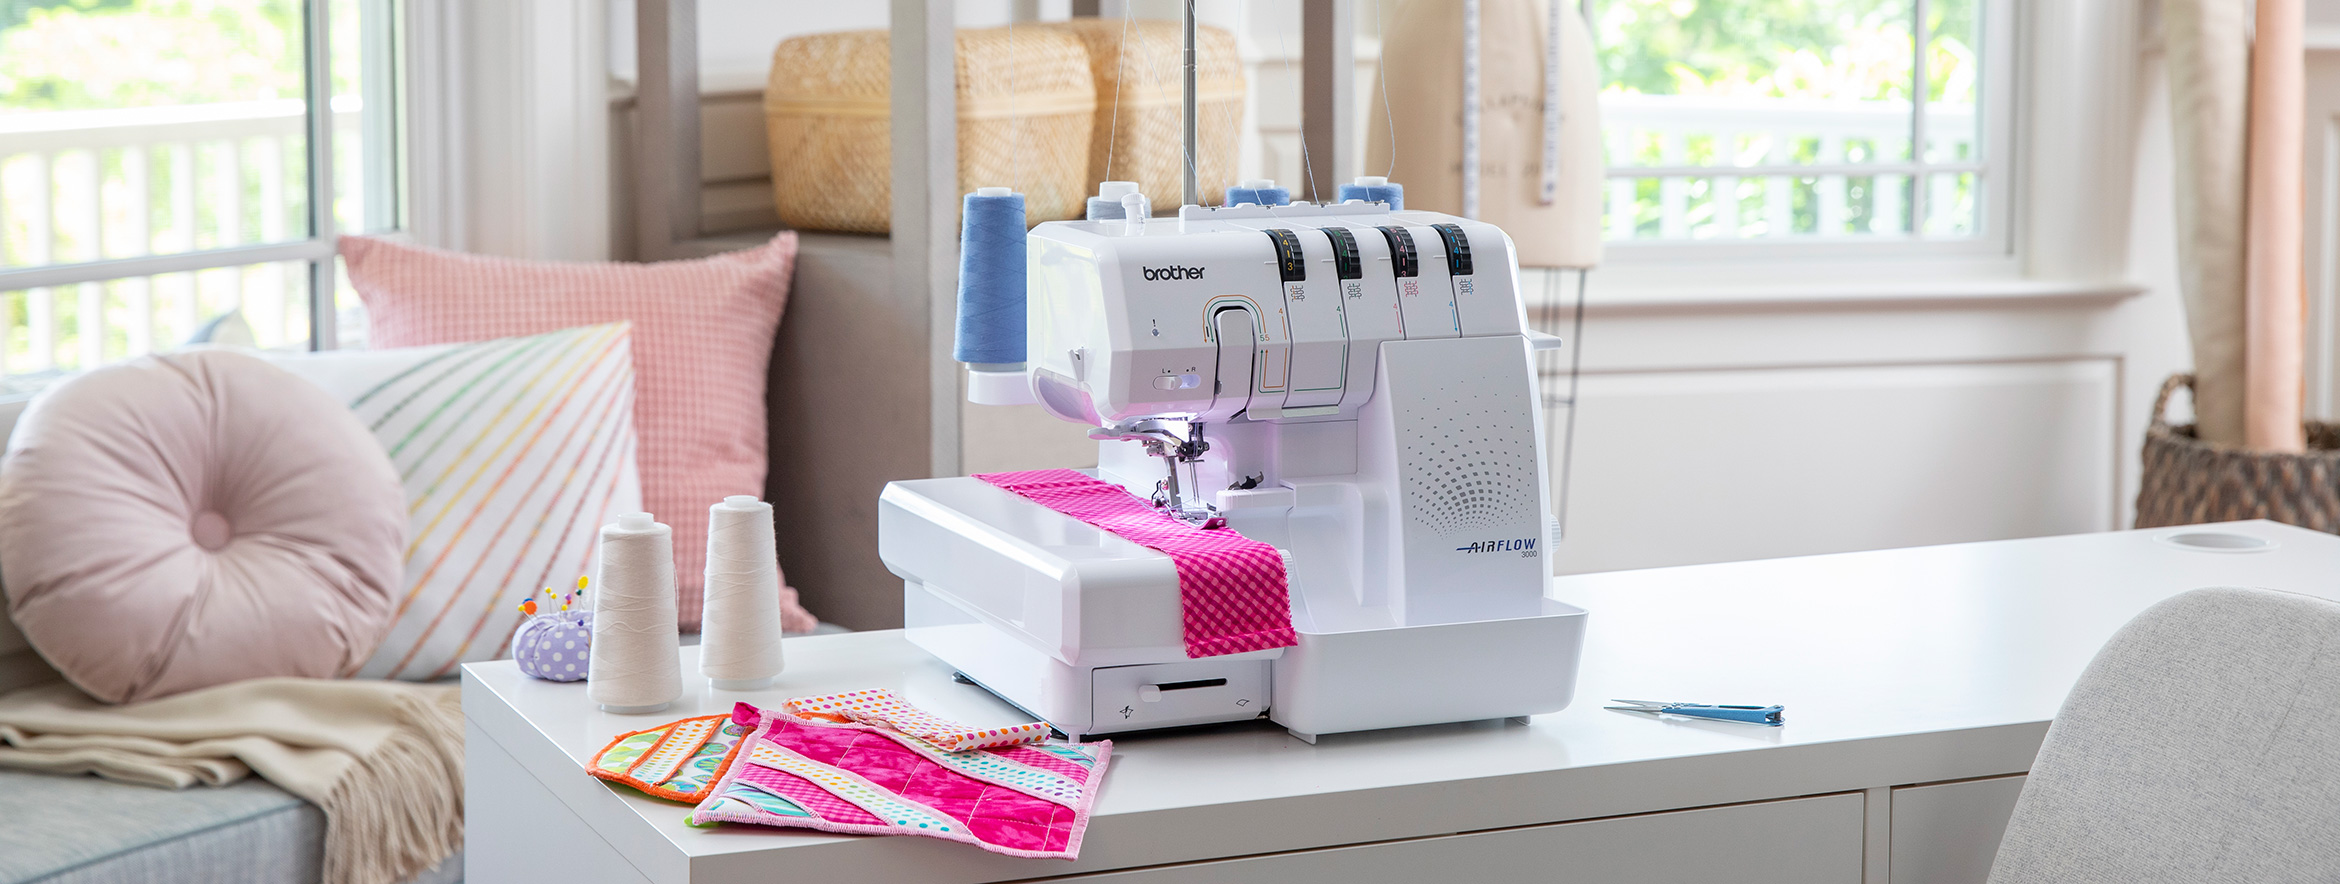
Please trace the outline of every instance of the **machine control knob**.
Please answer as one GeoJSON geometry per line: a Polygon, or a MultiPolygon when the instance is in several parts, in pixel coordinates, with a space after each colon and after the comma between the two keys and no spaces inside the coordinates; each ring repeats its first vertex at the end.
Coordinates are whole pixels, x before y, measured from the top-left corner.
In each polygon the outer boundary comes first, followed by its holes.
{"type": "Polygon", "coordinates": [[[1437,224],[1432,227],[1440,236],[1444,244],[1449,266],[1449,273],[1454,276],[1466,276],[1473,275],[1473,261],[1468,238],[1461,227],[1455,224],[1437,224]]]}
{"type": "Polygon", "coordinates": [[[1277,252],[1277,262],[1281,281],[1286,283],[1306,280],[1306,267],[1303,253],[1299,239],[1293,231],[1288,229],[1270,229],[1265,231],[1271,238],[1277,252]]]}
{"type": "Polygon", "coordinates": [[[1147,684],[1138,686],[1138,696],[1141,702],[1150,703],[1159,702],[1162,692],[1159,686],[1151,684],[1147,684]]]}
{"type": "Polygon", "coordinates": [[[1412,278],[1418,276],[1418,254],[1416,245],[1409,232],[1402,227],[1392,226],[1385,226],[1378,228],[1384,236],[1390,249],[1393,275],[1400,278],[1412,278]]]}

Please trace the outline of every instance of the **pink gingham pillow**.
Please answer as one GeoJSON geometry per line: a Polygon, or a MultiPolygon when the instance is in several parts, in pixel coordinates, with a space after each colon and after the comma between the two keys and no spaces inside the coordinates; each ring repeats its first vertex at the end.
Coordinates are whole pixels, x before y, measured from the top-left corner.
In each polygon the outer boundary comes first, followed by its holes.
{"type": "MultiPolygon", "coordinates": [[[[644,507],[673,529],[682,628],[695,630],[699,624],[708,507],[730,495],[762,495],[767,467],[765,381],[774,337],[785,301],[797,245],[795,234],[783,232],[759,247],[698,259],[645,264],[540,262],[438,251],[367,237],[343,237],[339,245],[351,282],[368,309],[370,347],[409,347],[538,334],[582,326],[631,321],[636,388],[634,411],[644,507]]],[[[784,584],[784,628],[798,632],[816,625],[784,584]]]]}

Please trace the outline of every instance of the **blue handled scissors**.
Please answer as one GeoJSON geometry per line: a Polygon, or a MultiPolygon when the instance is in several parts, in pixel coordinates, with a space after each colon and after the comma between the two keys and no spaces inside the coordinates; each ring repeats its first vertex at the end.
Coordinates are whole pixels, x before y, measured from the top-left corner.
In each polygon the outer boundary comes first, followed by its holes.
{"type": "Polygon", "coordinates": [[[1783,725],[1784,706],[1719,705],[1616,699],[1611,701],[1628,705],[1604,707],[1612,710],[1673,715],[1774,726],[1783,725]]]}

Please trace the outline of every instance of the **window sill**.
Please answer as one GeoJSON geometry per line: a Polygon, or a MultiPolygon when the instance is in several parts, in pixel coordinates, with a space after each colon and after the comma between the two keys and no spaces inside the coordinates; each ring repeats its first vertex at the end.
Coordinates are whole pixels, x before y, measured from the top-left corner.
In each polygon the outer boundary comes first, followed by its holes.
{"type": "MultiPolygon", "coordinates": [[[[1804,308],[1919,308],[2112,303],[2143,293],[2144,285],[2126,281],[2027,280],[2013,275],[1942,272],[1926,267],[1899,268],[1890,273],[1795,274],[1790,278],[1752,268],[1720,266],[1662,272],[1630,266],[1594,268],[1587,281],[1586,306],[1587,313],[1804,308]]],[[[1572,305],[1575,282],[1566,271],[1522,267],[1522,285],[1531,308],[1552,298],[1572,305]],[[1546,275],[1560,277],[1546,282],[1538,277],[1546,275]]]]}

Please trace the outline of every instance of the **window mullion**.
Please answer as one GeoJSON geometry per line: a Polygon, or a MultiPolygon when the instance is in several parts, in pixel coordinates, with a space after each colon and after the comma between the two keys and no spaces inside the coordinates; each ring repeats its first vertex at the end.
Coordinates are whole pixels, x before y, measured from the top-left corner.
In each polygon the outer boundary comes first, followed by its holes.
{"type": "Polygon", "coordinates": [[[1928,23],[1928,0],[1912,0],[1913,27],[1912,36],[1913,43],[1910,160],[1917,170],[1910,178],[1908,233],[1912,239],[1923,239],[1930,177],[1926,169],[1928,81],[1927,65],[1928,23]]]}
{"type": "MultiPolygon", "coordinates": [[[[308,149],[308,200],[311,240],[331,246],[337,235],[334,209],[332,84],[330,58],[329,0],[306,0],[307,41],[305,78],[309,128],[308,149]]],[[[331,252],[310,261],[308,310],[311,324],[309,340],[311,350],[333,349],[337,343],[334,310],[335,270],[331,252]]]]}

